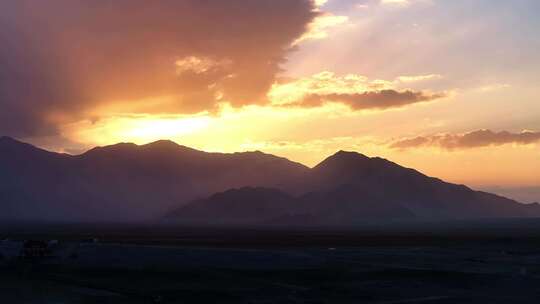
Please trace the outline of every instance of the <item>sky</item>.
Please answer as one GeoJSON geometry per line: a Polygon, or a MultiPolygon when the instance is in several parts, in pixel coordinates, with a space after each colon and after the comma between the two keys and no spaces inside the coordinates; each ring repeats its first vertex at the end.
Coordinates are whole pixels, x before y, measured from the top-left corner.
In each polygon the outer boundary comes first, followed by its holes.
{"type": "Polygon", "coordinates": [[[313,166],[338,150],[356,151],[369,156],[379,156],[449,181],[487,189],[540,189],[540,2],[536,0],[255,0],[204,0],[156,1],[134,0],[99,1],[83,0],[8,0],[0,2],[0,64],[0,134],[14,137],[53,151],[78,154],[92,147],[124,142],[144,143],[165,139],[206,151],[230,152],[260,150],[313,166]]]}

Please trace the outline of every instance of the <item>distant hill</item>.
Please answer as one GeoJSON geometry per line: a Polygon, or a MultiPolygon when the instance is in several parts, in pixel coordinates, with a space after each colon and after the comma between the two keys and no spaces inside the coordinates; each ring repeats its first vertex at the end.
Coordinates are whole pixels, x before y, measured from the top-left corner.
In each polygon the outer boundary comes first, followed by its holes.
{"type": "Polygon", "coordinates": [[[540,208],[537,204],[526,205],[489,193],[473,191],[465,186],[450,184],[380,158],[370,158],[357,153],[341,151],[328,158],[312,169],[289,160],[260,152],[225,153],[208,153],[182,146],[170,141],[159,141],[141,146],[123,143],[94,149],[77,156],[49,152],[7,137],[1,137],[0,142],[0,220],[6,221],[121,222],[146,222],[161,219],[165,214],[168,221],[205,224],[295,224],[300,225],[337,224],[356,224],[367,220],[371,221],[455,218],[526,217],[540,216],[540,208]]]}
{"type": "Polygon", "coordinates": [[[258,188],[244,188],[231,190],[213,195],[206,199],[198,200],[177,209],[169,215],[168,219],[183,223],[214,224],[226,223],[240,224],[249,223],[283,225],[355,225],[366,222],[416,220],[533,217],[540,217],[540,208],[538,204],[527,205],[488,193],[475,191],[465,186],[447,183],[435,178],[428,177],[415,170],[402,167],[385,159],[367,157],[358,153],[339,151],[309,171],[297,185],[302,188],[303,195],[293,196],[275,190],[258,188]]]}
{"type": "Polygon", "coordinates": [[[221,225],[273,225],[304,226],[360,224],[366,221],[391,220],[408,220],[415,219],[414,214],[409,210],[399,205],[381,201],[367,194],[351,193],[346,189],[340,188],[328,193],[310,193],[296,197],[275,189],[244,187],[215,194],[205,199],[196,200],[173,211],[167,216],[166,220],[184,224],[221,225]]]}
{"type": "Polygon", "coordinates": [[[264,223],[268,223],[276,219],[289,215],[295,215],[297,205],[297,201],[294,197],[276,189],[266,188],[243,187],[239,189],[231,189],[224,192],[216,193],[205,199],[200,199],[179,208],[168,215],[169,219],[174,220],[181,220],[185,223],[198,224],[210,224],[214,225],[229,224],[247,224],[254,225],[264,223]]]}

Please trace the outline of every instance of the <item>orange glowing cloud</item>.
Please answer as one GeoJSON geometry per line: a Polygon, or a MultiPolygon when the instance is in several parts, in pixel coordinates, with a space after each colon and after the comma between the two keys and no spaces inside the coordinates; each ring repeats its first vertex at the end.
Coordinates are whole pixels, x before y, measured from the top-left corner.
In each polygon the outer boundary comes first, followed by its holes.
{"type": "Polygon", "coordinates": [[[354,110],[382,110],[401,107],[412,104],[430,101],[447,97],[449,93],[443,92],[435,93],[419,91],[415,91],[408,89],[401,90],[395,89],[397,83],[418,81],[435,78],[435,75],[419,76],[407,76],[400,77],[393,81],[377,80],[370,81],[367,77],[355,74],[350,74],[343,76],[338,76],[331,72],[325,71],[309,77],[300,78],[295,80],[274,84],[267,95],[274,105],[305,107],[319,107],[329,103],[339,103],[347,106],[354,110]]]}

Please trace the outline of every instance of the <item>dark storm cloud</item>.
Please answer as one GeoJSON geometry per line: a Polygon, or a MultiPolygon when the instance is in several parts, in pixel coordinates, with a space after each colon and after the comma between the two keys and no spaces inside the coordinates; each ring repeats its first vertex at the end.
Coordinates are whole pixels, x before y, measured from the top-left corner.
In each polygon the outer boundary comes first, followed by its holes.
{"type": "Polygon", "coordinates": [[[441,98],[446,97],[446,95],[442,93],[433,94],[422,92],[407,91],[385,90],[378,91],[371,91],[362,93],[346,94],[337,93],[333,94],[313,94],[306,96],[301,102],[294,104],[307,107],[316,107],[328,102],[332,102],[341,103],[347,105],[354,110],[363,110],[370,109],[381,110],[399,107],[417,103],[430,101],[441,98]]]}
{"type": "Polygon", "coordinates": [[[102,1],[86,0],[7,0],[0,2],[0,34],[2,43],[0,57],[0,133],[18,136],[31,136],[54,133],[56,123],[77,119],[96,106],[120,100],[133,100],[162,96],[173,96],[174,102],[158,109],[144,109],[148,111],[184,113],[213,109],[220,99],[229,101],[234,106],[266,102],[265,96],[292,42],[302,35],[307,25],[317,15],[310,0],[193,0],[163,1],[129,0],[102,1]]]}
{"type": "Polygon", "coordinates": [[[540,141],[540,132],[526,131],[519,133],[512,133],[507,131],[495,132],[488,130],[479,130],[463,134],[450,134],[426,136],[422,136],[398,140],[390,144],[390,147],[397,149],[407,149],[428,146],[438,147],[449,150],[493,146],[498,146],[506,144],[531,144],[540,141]]]}

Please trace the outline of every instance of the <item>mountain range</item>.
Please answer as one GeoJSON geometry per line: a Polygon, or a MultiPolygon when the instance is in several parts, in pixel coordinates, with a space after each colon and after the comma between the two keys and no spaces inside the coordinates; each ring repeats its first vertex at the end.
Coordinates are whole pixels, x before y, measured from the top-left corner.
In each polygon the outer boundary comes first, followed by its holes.
{"type": "Polygon", "coordinates": [[[381,158],[371,158],[355,152],[339,151],[312,168],[283,158],[261,152],[223,153],[209,153],[182,146],[170,141],[159,141],[144,145],[124,143],[92,149],[80,155],[70,155],[46,151],[8,137],[0,137],[0,221],[97,222],[150,222],[161,221],[190,224],[256,225],[261,224],[284,225],[354,225],[369,221],[522,217],[540,217],[540,204],[524,204],[492,194],[473,190],[463,185],[451,184],[381,158]]]}

